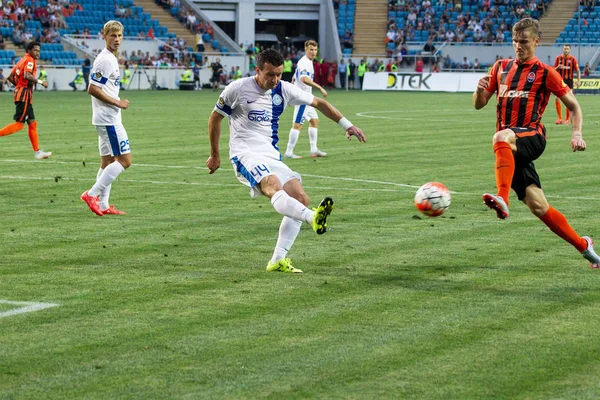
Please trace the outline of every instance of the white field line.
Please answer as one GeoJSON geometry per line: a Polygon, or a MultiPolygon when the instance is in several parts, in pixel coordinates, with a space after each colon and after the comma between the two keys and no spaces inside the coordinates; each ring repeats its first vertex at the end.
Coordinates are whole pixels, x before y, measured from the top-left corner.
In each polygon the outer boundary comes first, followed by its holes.
{"type": "Polygon", "coordinates": [[[5,317],[31,312],[42,310],[48,308],[57,307],[61,305],[53,303],[27,302],[18,301],[0,300],[0,304],[7,304],[9,305],[22,306],[5,312],[0,312],[0,318],[5,317]]]}
{"type": "MultiPolygon", "coordinates": [[[[418,189],[420,186],[401,183],[375,180],[328,176],[309,174],[302,174],[302,176],[334,181],[342,181],[380,185],[414,189],[418,189]]],[[[233,184],[189,182],[142,180],[131,180],[119,178],[119,182],[142,183],[161,185],[179,185],[228,187],[239,186],[238,182],[233,184]]],[[[153,164],[132,164],[133,167],[159,168],[166,169],[191,169],[208,170],[208,167],[196,166],[176,166],[153,164]]],[[[342,188],[334,188],[318,186],[305,186],[306,188],[351,191],[365,191],[394,192],[394,189],[386,189],[342,188]]],[[[26,176],[0,175],[0,179],[29,180],[54,180],[54,177],[36,177],[26,176]]],[[[553,195],[546,195],[547,198],[579,200],[583,200],[600,201],[600,198],[594,197],[553,195]]],[[[56,161],[44,160],[43,163],[50,164],[81,164],[81,162],[69,161],[56,161]]],[[[71,181],[95,181],[95,178],[75,178],[61,177],[60,180],[71,181]]],[[[33,160],[11,160],[7,159],[0,162],[17,163],[36,163],[41,161],[33,160]]],[[[454,195],[473,195],[480,196],[482,193],[476,193],[453,191],[449,192],[454,195]]],[[[224,171],[232,171],[232,168],[219,168],[224,171]]],[[[91,165],[98,165],[98,162],[90,162],[91,165]]]]}

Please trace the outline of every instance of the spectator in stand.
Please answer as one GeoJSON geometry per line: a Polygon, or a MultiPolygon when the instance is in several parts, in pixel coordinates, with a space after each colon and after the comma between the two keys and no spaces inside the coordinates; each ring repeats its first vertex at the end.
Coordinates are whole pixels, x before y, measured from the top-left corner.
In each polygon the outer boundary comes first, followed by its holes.
{"type": "Polygon", "coordinates": [[[479,30],[475,31],[474,30],[473,37],[473,41],[476,43],[482,42],[483,40],[483,36],[481,31],[479,30]]]}
{"type": "Polygon", "coordinates": [[[472,67],[472,63],[468,60],[466,56],[465,56],[461,65],[461,68],[464,69],[471,69],[472,67]]]}
{"type": "Polygon", "coordinates": [[[472,69],[477,70],[483,69],[482,68],[481,64],[478,59],[478,58],[475,58],[472,68],[472,69]]]}
{"type": "Polygon", "coordinates": [[[423,57],[424,55],[424,60],[427,65],[433,58],[436,50],[436,49],[434,45],[432,43],[431,39],[429,38],[424,46],[422,52],[423,57]]]}
{"type": "Polygon", "coordinates": [[[589,63],[586,63],[583,72],[583,76],[586,77],[590,76],[591,75],[591,71],[590,68],[589,63]]]}
{"type": "Polygon", "coordinates": [[[204,53],[205,52],[205,48],[203,39],[202,38],[202,34],[198,33],[196,33],[196,51],[200,53],[204,53]]]}
{"type": "Polygon", "coordinates": [[[485,42],[489,44],[494,43],[495,41],[496,36],[489,30],[486,30],[485,42]]]}
{"type": "Polygon", "coordinates": [[[349,30],[347,30],[343,38],[343,44],[344,48],[349,49],[353,49],[353,35],[351,31],[349,30]]]}
{"type": "Polygon", "coordinates": [[[453,43],[455,39],[455,35],[453,31],[449,29],[446,33],[445,38],[446,38],[446,42],[451,43],[453,43]]]}
{"type": "Polygon", "coordinates": [[[3,36],[0,33],[0,50],[5,50],[6,46],[3,36]]]}
{"type": "Polygon", "coordinates": [[[465,39],[465,35],[461,28],[457,28],[456,33],[456,39],[455,39],[457,43],[463,43],[465,39]]]}
{"type": "Polygon", "coordinates": [[[452,69],[452,63],[451,59],[449,55],[446,55],[443,59],[443,69],[448,70],[452,69]]]}
{"type": "Polygon", "coordinates": [[[423,73],[424,67],[424,63],[421,57],[417,57],[415,64],[415,72],[419,73],[423,73]]]}

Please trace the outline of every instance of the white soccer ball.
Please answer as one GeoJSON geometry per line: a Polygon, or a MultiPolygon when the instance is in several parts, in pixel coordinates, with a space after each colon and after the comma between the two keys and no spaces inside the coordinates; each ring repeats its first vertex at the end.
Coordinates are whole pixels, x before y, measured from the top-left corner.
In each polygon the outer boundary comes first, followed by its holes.
{"type": "Polygon", "coordinates": [[[451,196],[447,187],[441,183],[437,182],[430,182],[421,186],[417,191],[415,195],[414,202],[417,209],[422,213],[430,217],[436,217],[442,215],[449,207],[451,203],[451,196]]]}

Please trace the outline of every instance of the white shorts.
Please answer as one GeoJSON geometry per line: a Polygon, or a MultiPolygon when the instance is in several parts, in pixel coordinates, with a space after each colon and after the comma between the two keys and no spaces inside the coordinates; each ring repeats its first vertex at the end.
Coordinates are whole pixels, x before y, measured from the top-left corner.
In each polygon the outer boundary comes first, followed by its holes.
{"type": "Polygon", "coordinates": [[[103,126],[97,125],[96,128],[98,135],[99,152],[100,156],[116,156],[131,153],[127,133],[122,124],[118,125],[110,126],[103,126]]]}
{"type": "Polygon", "coordinates": [[[293,122],[299,124],[304,124],[305,120],[310,121],[312,119],[318,119],[318,115],[314,107],[306,105],[302,105],[300,106],[295,106],[294,109],[293,122]]]}
{"type": "Polygon", "coordinates": [[[298,179],[301,183],[301,175],[292,170],[285,164],[281,160],[277,160],[260,154],[244,153],[230,159],[237,177],[240,182],[250,188],[250,197],[256,198],[262,195],[259,182],[266,176],[274,175],[278,177],[282,186],[292,179],[298,179]]]}

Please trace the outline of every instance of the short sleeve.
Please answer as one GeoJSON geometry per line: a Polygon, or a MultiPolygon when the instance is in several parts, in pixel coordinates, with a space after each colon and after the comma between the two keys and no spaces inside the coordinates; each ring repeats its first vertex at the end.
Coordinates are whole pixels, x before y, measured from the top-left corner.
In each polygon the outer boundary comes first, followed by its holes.
{"type": "Polygon", "coordinates": [[[495,63],[490,72],[491,77],[489,82],[489,86],[485,89],[492,94],[498,90],[498,76],[501,71],[500,72],[501,66],[501,61],[499,61],[495,63]]]}
{"type": "Polygon", "coordinates": [[[310,71],[306,62],[302,62],[298,67],[299,69],[298,75],[299,77],[306,76],[311,77],[311,71],[310,71]]]}
{"type": "Polygon", "coordinates": [[[34,74],[35,70],[35,62],[33,61],[27,61],[26,65],[25,66],[25,71],[30,73],[33,74],[34,74]]]}
{"type": "Polygon", "coordinates": [[[225,117],[229,117],[231,114],[233,109],[237,106],[238,102],[238,90],[237,90],[240,85],[235,83],[231,83],[224,89],[219,98],[215,106],[214,110],[225,117]]]}
{"type": "Polygon", "coordinates": [[[546,86],[549,91],[559,98],[565,95],[570,92],[570,88],[566,85],[559,73],[553,68],[548,68],[548,76],[546,82],[546,86]]]}
{"type": "Polygon", "coordinates": [[[579,65],[577,59],[575,57],[573,58],[574,66],[573,64],[574,71],[579,70],[579,65]]]}
{"type": "Polygon", "coordinates": [[[557,68],[555,67],[559,66],[560,62],[559,63],[560,56],[558,56],[555,58],[554,67],[557,68]]]}
{"type": "Polygon", "coordinates": [[[282,81],[282,87],[284,95],[287,99],[286,103],[290,105],[309,105],[313,103],[314,97],[311,93],[304,91],[293,85],[287,82],[282,81]]]}
{"type": "Polygon", "coordinates": [[[100,87],[104,86],[106,84],[111,73],[111,68],[109,60],[104,58],[99,60],[94,63],[92,70],[90,74],[90,84],[100,87]]]}

